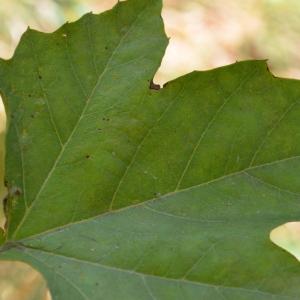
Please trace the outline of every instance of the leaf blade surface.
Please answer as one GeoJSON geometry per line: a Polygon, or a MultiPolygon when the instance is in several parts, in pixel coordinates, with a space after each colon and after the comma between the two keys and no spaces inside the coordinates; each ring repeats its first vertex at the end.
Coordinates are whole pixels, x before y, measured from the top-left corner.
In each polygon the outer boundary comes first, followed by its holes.
{"type": "Polygon", "coordinates": [[[7,177],[11,192],[7,240],[1,253],[1,259],[18,259],[33,264],[47,279],[54,299],[200,299],[298,299],[300,274],[297,261],[267,241],[271,229],[298,216],[300,188],[298,177],[300,168],[299,101],[299,82],[275,78],[269,73],[265,61],[244,62],[206,72],[195,72],[171,82],[160,91],[149,90],[150,82],[158,65],[166,43],[160,16],[161,1],[131,1],[117,5],[112,11],[99,16],[87,15],[76,23],[66,25],[50,36],[30,31],[24,36],[13,60],[1,63],[0,74],[8,74],[0,89],[4,93],[11,119],[8,135],[7,177]],[[97,28],[105,28],[102,34],[96,35],[97,28]]]}

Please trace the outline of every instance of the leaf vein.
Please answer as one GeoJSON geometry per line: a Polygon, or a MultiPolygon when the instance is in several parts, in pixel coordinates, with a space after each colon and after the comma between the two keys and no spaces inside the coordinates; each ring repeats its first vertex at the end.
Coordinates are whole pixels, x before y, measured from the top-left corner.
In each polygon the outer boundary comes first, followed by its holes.
{"type": "Polygon", "coordinates": [[[288,114],[297,103],[298,105],[298,101],[291,103],[279,118],[274,123],[271,127],[271,128],[264,137],[254,153],[249,165],[250,167],[253,166],[255,160],[258,154],[266,143],[267,139],[274,131],[280,124],[283,120],[288,114]]]}
{"type": "Polygon", "coordinates": [[[126,168],[122,176],[112,197],[112,199],[110,205],[109,210],[113,210],[113,205],[118,192],[129,170],[134,163],[141,148],[143,144],[147,138],[151,134],[153,130],[159,123],[162,120],[169,110],[174,104],[181,94],[184,88],[185,87],[182,87],[175,98],[170,103],[165,109],[155,123],[149,129],[144,136],[140,141],[136,149],[135,153],[134,153],[130,162],[126,168]]]}
{"type": "MultiPolygon", "coordinates": [[[[246,171],[253,170],[261,168],[275,164],[287,161],[294,159],[300,159],[300,156],[293,156],[272,162],[270,162],[257,166],[255,166],[219,177],[213,179],[209,181],[205,182],[179,190],[170,192],[160,196],[159,198],[157,197],[145,200],[145,201],[125,207],[112,211],[108,211],[102,214],[101,213],[101,217],[105,217],[105,216],[117,213],[133,208],[137,207],[144,206],[148,203],[158,200],[163,199],[170,196],[175,195],[178,193],[185,192],[204,186],[226,179],[235,176],[243,174],[246,171]]],[[[41,233],[34,234],[26,238],[27,239],[49,234],[53,234],[58,231],[60,231],[68,227],[73,225],[80,224],[99,218],[99,215],[98,215],[71,223],[60,226],[55,227],[45,231],[41,233]]]]}
{"type": "MultiPolygon", "coordinates": [[[[105,269],[115,272],[120,272],[138,276],[141,277],[146,276],[151,278],[155,278],[168,281],[184,284],[190,284],[199,286],[203,287],[204,286],[214,288],[220,288],[224,289],[237,290],[246,292],[250,292],[256,294],[275,296],[278,295],[264,291],[262,291],[255,289],[254,290],[246,288],[240,287],[228,286],[220,285],[209,283],[204,283],[196,281],[179,278],[170,278],[162,276],[155,274],[149,274],[121,268],[113,266],[102,264],[98,262],[87,261],[79,258],[71,257],[65,255],[52,252],[44,249],[40,249],[23,245],[17,245],[27,253],[31,251],[34,252],[40,252],[46,254],[50,256],[59,257],[63,259],[69,260],[83,264],[92,265],[105,269]]],[[[291,296],[285,296],[288,298],[296,300],[297,299],[291,296]]],[[[35,259],[35,256],[31,254],[30,256],[33,256],[35,259]]]]}
{"type": "Polygon", "coordinates": [[[139,19],[149,6],[148,4],[140,13],[133,22],[126,32],[122,37],[108,60],[104,69],[101,74],[100,74],[96,84],[87,100],[79,117],[73,129],[65,143],[62,147],[60,152],[57,157],[52,167],[44,181],[36,196],[31,203],[29,207],[25,212],[22,219],[18,225],[13,235],[14,239],[34,206],[41,193],[45,187],[48,181],[52,175],[66,148],[71,140],[79,125],[81,120],[83,117],[87,108],[97,89],[101,83],[103,77],[107,71],[109,65],[124,41],[133,29],[139,19]]]}
{"type": "Polygon", "coordinates": [[[27,252],[26,252],[27,254],[39,262],[44,265],[49,269],[52,269],[54,273],[55,273],[65,280],[68,284],[72,286],[84,299],[89,300],[89,299],[86,294],[81,291],[82,290],[78,288],[77,285],[73,283],[70,279],[66,277],[54,268],[48,265],[46,262],[39,259],[27,252]]]}
{"type": "Polygon", "coordinates": [[[175,188],[176,191],[179,190],[181,184],[184,177],[187,172],[194,157],[197,151],[208,131],[211,127],[217,118],[217,117],[222,111],[226,105],[232,98],[242,87],[242,86],[250,80],[255,74],[257,70],[255,69],[252,73],[243,80],[241,82],[237,87],[224,101],[221,106],[217,109],[201,134],[192,151],[190,156],[189,157],[181,175],[180,176],[177,184],[175,188]]]}

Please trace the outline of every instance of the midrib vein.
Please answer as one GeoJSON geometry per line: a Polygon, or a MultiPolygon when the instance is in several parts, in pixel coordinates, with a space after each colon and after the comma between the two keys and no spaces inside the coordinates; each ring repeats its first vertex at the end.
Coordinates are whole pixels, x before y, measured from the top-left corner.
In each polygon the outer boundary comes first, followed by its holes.
{"type": "Polygon", "coordinates": [[[57,165],[63,155],[65,150],[70,142],[78,127],[82,118],[83,118],[91,100],[93,97],[97,89],[101,83],[102,79],[109,68],[111,62],[124,41],[134,28],[135,25],[141,16],[146,11],[150,4],[147,4],[143,10],[138,14],[136,18],[123,36],[120,40],[118,44],[112,53],[106,64],[104,69],[100,75],[94,87],[86,101],[86,102],[80,115],[73,129],[65,143],[62,146],[61,150],[48,174],[40,188],[36,196],[26,210],[22,218],[12,236],[12,238],[15,238],[18,232],[22,226],[27,217],[31,211],[40,195],[47,184],[57,165]]]}
{"type": "MultiPolygon", "coordinates": [[[[130,275],[135,275],[139,277],[150,277],[173,282],[187,284],[195,285],[204,287],[239,290],[242,291],[261,294],[265,295],[276,296],[280,296],[280,295],[255,289],[250,289],[241,287],[227,286],[216,284],[208,283],[204,283],[187,279],[182,277],[183,278],[172,278],[159,275],[155,274],[150,274],[139,272],[135,270],[125,269],[96,262],[84,260],[79,258],[72,257],[45,250],[46,249],[41,249],[28,246],[21,244],[16,247],[23,249],[26,254],[31,257],[44,264],[44,262],[36,258],[34,254],[27,252],[39,252],[51,256],[83,264],[91,265],[108,270],[115,272],[127,273],[130,275]]],[[[285,298],[296,299],[292,297],[284,295],[285,298]]],[[[64,275],[60,274],[63,278],[68,279],[64,275]]],[[[77,287],[76,285],[76,289],[80,289],[77,287]]]]}
{"type": "MultiPolygon", "coordinates": [[[[100,217],[102,218],[114,214],[119,213],[126,210],[143,206],[150,202],[161,200],[167,197],[180,193],[185,192],[211,184],[215,183],[222,180],[235,176],[242,175],[244,174],[250,178],[255,179],[251,174],[247,173],[252,170],[274,165],[275,164],[280,163],[294,159],[300,159],[300,155],[296,155],[298,156],[293,156],[271,162],[266,163],[259,165],[245,168],[245,169],[218,177],[208,181],[199,183],[199,184],[178,190],[172,191],[160,196],[145,200],[136,204],[131,205],[117,209],[112,211],[108,211],[102,214],[77,221],[59,226],[49,229],[43,232],[37,233],[26,237],[19,241],[25,241],[29,239],[37,238],[37,237],[50,234],[55,233],[55,231],[60,231],[66,228],[71,226],[85,223],[96,219],[100,217]]],[[[287,192],[296,195],[299,195],[288,190],[281,189],[282,192],[287,192]]],[[[280,188],[271,184],[267,184],[272,187],[280,188]]],[[[255,180],[258,181],[258,178],[255,180]]]]}

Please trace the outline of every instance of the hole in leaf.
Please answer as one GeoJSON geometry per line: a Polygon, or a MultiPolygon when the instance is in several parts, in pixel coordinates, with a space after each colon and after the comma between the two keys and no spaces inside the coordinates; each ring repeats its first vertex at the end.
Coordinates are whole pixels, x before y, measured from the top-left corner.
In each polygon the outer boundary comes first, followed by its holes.
{"type": "Polygon", "coordinates": [[[160,85],[153,82],[153,80],[150,81],[150,87],[149,85],[150,89],[155,90],[160,90],[160,85]]]}
{"type": "Polygon", "coordinates": [[[270,238],[273,243],[285,250],[291,254],[299,261],[300,261],[300,222],[289,222],[284,224],[277,227],[270,232],[270,238]]]}
{"type": "Polygon", "coordinates": [[[45,280],[40,273],[33,268],[26,264],[21,262],[8,262],[0,261],[0,299],[14,300],[15,299],[32,299],[51,300],[51,296],[49,291],[45,280]]]}

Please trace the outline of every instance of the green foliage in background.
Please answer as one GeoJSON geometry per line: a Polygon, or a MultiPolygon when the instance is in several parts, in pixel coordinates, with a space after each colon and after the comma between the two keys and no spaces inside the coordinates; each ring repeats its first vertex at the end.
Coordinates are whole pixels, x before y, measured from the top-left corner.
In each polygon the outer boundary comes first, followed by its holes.
{"type": "Polygon", "coordinates": [[[298,217],[300,188],[298,177],[300,169],[299,99],[300,85],[298,81],[274,78],[263,61],[248,61],[205,72],[194,72],[169,83],[161,90],[149,89],[167,44],[160,15],[161,0],[130,0],[99,16],[88,14],[75,23],[67,24],[50,35],[30,30],[26,32],[13,58],[8,61],[0,60],[0,89],[4,97],[9,117],[7,145],[6,173],[9,195],[6,207],[8,222],[0,255],[2,260],[20,260],[30,264],[44,274],[54,299],[280,299],[297,299],[300,292],[300,270],[297,260],[270,243],[268,236],[272,228],[298,217]]]}

